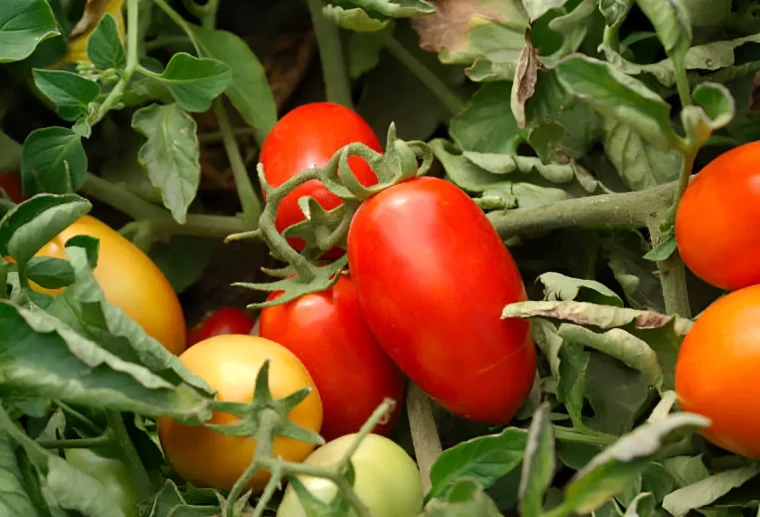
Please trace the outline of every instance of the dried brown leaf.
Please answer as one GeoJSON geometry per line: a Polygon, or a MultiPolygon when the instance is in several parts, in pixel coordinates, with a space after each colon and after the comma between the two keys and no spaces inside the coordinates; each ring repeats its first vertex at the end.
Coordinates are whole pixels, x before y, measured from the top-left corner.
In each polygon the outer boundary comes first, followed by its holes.
{"type": "Polygon", "coordinates": [[[519,128],[526,128],[526,120],[525,103],[533,96],[537,82],[538,70],[544,68],[539,59],[538,53],[531,41],[531,32],[528,28],[525,32],[525,45],[520,55],[517,66],[512,86],[511,97],[511,104],[512,110],[519,128]]]}

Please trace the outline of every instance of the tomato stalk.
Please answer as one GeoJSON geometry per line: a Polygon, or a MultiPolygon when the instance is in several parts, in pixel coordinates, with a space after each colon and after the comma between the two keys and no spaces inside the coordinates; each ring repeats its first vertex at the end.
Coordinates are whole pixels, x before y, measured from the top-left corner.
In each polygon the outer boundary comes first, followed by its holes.
{"type": "Polygon", "coordinates": [[[453,116],[464,110],[466,103],[443,81],[427,67],[423,64],[389,32],[384,30],[373,34],[383,45],[385,49],[399,61],[421,81],[438,99],[449,111],[453,116]]]}
{"type": "Polygon", "coordinates": [[[602,433],[598,433],[590,430],[579,431],[573,428],[554,425],[553,427],[555,436],[557,440],[570,442],[604,446],[610,445],[616,442],[619,438],[616,436],[602,433]]]}
{"type": "Polygon", "coordinates": [[[89,431],[97,435],[103,434],[103,430],[89,418],[62,401],[56,399],[55,403],[66,416],[71,420],[77,421],[87,427],[89,431]]]}
{"type": "Polygon", "coordinates": [[[416,459],[419,467],[422,480],[423,489],[426,494],[431,488],[430,472],[433,464],[442,451],[442,447],[433,414],[431,400],[416,384],[412,383],[409,387],[406,403],[409,422],[416,459]]]}
{"type": "Polygon", "coordinates": [[[323,10],[324,4],[323,0],[308,0],[308,5],[319,49],[327,100],[353,109],[353,104],[350,85],[346,70],[339,28],[324,16],[323,10]]]}
{"type": "Polygon", "coordinates": [[[102,447],[113,443],[113,437],[107,433],[91,438],[70,439],[50,440],[37,440],[37,443],[41,446],[48,449],[88,448],[102,447]]]}
{"type": "Polygon", "coordinates": [[[105,412],[110,434],[122,460],[132,479],[140,497],[145,498],[149,497],[153,492],[149,476],[129,436],[125,425],[121,415],[118,411],[108,410],[105,412]]]}

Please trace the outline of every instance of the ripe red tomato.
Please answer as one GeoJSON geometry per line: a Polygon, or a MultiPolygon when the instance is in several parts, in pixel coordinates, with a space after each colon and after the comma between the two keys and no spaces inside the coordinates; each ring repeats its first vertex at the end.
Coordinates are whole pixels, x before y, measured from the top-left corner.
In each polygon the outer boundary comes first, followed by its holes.
{"type": "Polygon", "coordinates": [[[348,234],[349,263],[364,314],[372,331],[388,354],[415,383],[453,413],[476,421],[503,423],[511,419],[529,392],[534,380],[536,361],[529,322],[518,319],[500,319],[503,307],[509,303],[525,300],[526,294],[518,269],[506,247],[484,214],[467,195],[451,183],[435,178],[418,178],[388,188],[363,204],[355,215],[348,234]]]}
{"type": "Polygon", "coordinates": [[[28,198],[23,196],[21,179],[19,173],[16,171],[9,171],[4,173],[0,173],[0,189],[4,190],[10,199],[17,204],[22,202],[28,198]]]}
{"type": "Polygon", "coordinates": [[[705,166],[687,188],[679,205],[676,218],[675,231],[679,252],[689,269],[708,283],[727,290],[732,290],[760,283],[760,226],[760,141],[739,146],[723,154],[705,166]]]}
{"type": "MultiPolygon", "coordinates": [[[[301,171],[317,166],[324,166],[341,147],[354,142],[360,142],[379,152],[383,150],[372,128],[358,114],[343,106],[327,102],[319,102],[299,106],[280,119],[267,136],[261,148],[260,159],[267,182],[273,187],[277,187],[301,171]]],[[[290,226],[304,220],[304,216],[297,202],[300,197],[310,196],[316,199],[323,208],[330,210],[340,205],[340,199],[329,191],[318,180],[312,180],[300,186],[284,198],[278,208],[275,225],[280,233],[290,226]]],[[[368,187],[377,183],[377,178],[367,163],[359,157],[351,157],[348,161],[351,169],[361,184],[368,187]]],[[[304,246],[304,241],[295,238],[288,241],[299,252],[304,246]]],[[[343,252],[337,249],[329,251],[325,258],[338,258],[343,252]]]]}
{"type": "Polygon", "coordinates": [[[701,431],[704,436],[717,445],[735,453],[752,457],[760,457],[760,387],[757,382],[757,373],[760,369],[760,284],[732,292],[710,305],[697,319],[681,345],[675,371],[675,386],[681,408],[685,411],[701,414],[711,419],[711,426],[701,431]]]}
{"type": "Polygon", "coordinates": [[[249,314],[241,310],[234,307],[223,307],[207,315],[196,325],[188,332],[188,347],[193,345],[208,338],[220,335],[241,334],[246,335],[250,334],[255,322],[249,314]]]}
{"type": "MultiPolygon", "coordinates": [[[[386,435],[392,428],[403,402],[404,381],[401,373],[382,349],[372,334],[361,312],[353,279],[343,275],[331,289],[317,293],[306,295],[285,304],[262,309],[260,320],[260,335],[286,347],[300,359],[309,371],[321,396],[324,408],[323,436],[327,441],[357,431],[387,396],[398,402],[389,423],[377,426],[373,432],[386,435]]],[[[273,293],[268,299],[275,298],[282,293],[273,293]]]]}

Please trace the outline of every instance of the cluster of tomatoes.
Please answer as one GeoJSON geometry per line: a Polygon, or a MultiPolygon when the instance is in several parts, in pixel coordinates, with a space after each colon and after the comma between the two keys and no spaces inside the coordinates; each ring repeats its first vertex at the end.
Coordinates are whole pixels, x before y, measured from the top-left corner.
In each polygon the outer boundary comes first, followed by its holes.
{"type": "Polygon", "coordinates": [[[688,268],[706,282],[730,292],[710,305],[697,319],[682,343],[675,372],[675,387],[682,410],[701,414],[711,419],[712,425],[702,433],[712,442],[730,451],[750,457],[760,457],[760,393],[756,376],[760,366],[760,142],[753,142],[724,153],[704,167],[685,191],[677,212],[675,230],[679,252],[688,268]]]}

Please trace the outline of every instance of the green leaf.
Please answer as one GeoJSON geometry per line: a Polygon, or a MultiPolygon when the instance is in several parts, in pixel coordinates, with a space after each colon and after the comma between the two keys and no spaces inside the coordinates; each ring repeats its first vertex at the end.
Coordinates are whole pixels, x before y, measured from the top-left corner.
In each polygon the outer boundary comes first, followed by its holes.
{"type": "Polygon", "coordinates": [[[50,257],[37,257],[29,260],[25,269],[27,277],[32,281],[47,289],[56,289],[67,286],[74,282],[74,272],[68,261],[61,259],[50,257]]]}
{"type": "Polygon", "coordinates": [[[323,12],[326,18],[337,24],[340,27],[344,29],[359,32],[375,32],[383,29],[389,24],[389,19],[382,20],[371,16],[364,10],[360,8],[350,8],[346,9],[337,5],[328,4],[323,7],[323,12]]]}
{"type": "Polygon", "coordinates": [[[670,257],[677,249],[677,243],[674,234],[670,234],[654,248],[644,255],[645,259],[656,262],[663,261],[670,257]]]}
{"type": "Polygon", "coordinates": [[[383,44],[380,39],[370,35],[358,32],[352,32],[349,37],[349,43],[346,48],[347,71],[350,79],[357,79],[377,66],[380,61],[380,54],[383,48],[383,44]]]}
{"type": "Polygon", "coordinates": [[[538,276],[537,281],[540,281],[544,286],[544,299],[550,301],[557,300],[572,301],[574,300],[614,306],[623,307],[624,303],[616,293],[604,285],[596,281],[579,279],[566,276],[559,273],[549,272],[538,276]]]}
{"type": "Polygon", "coordinates": [[[422,16],[435,13],[437,8],[430,2],[423,0],[352,0],[352,3],[362,8],[379,13],[385,16],[399,18],[422,16]]]}
{"type": "Polygon", "coordinates": [[[442,452],[433,465],[430,472],[431,486],[427,499],[437,498],[441,499],[445,498],[453,483],[458,479],[466,477],[472,477],[485,488],[489,488],[498,480],[516,468],[522,460],[527,439],[525,430],[509,427],[497,435],[482,436],[460,443],[442,452]]]}
{"type": "Polygon", "coordinates": [[[523,0],[523,4],[529,16],[531,22],[536,20],[551,10],[557,8],[564,6],[567,2],[567,0],[523,0]]]}
{"type": "Polygon", "coordinates": [[[550,407],[548,403],[543,403],[535,413],[529,430],[523,463],[519,494],[520,502],[519,506],[521,515],[527,517],[536,517],[542,514],[544,495],[551,483],[555,469],[554,433],[550,418],[550,407]]]}
{"type": "Polygon", "coordinates": [[[149,256],[163,272],[176,292],[182,293],[199,280],[211,261],[211,254],[215,240],[186,236],[175,235],[167,242],[157,242],[150,249],[149,256]]]}
{"type": "Polygon", "coordinates": [[[18,205],[4,216],[0,222],[0,255],[9,255],[22,265],[26,264],[43,246],[91,209],[91,203],[85,199],[75,194],[62,195],[40,194],[18,205]]]}
{"type": "Polygon", "coordinates": [[[145,69],[140,70],[146,75],[161,82],[171,93],[177,103],[182,109],[193,112],[205,112],[211,107],[211,101],[227,90],[232,78],[230,67],[219,60],[204,58],[197,58],[182,52],[173,55],[166,68],[160,75],[150,72],[145,69]]]}
{"type": "Polygon", "coordinates": [[[161,191],[164,205],[171,210],[173,216],[179,223],[184,223],[188,208],[196,195],[200,179],[200,155],[196,121],[176,104],[162,105],[154,104],[134,112],[132,126],[148,139],[140,149],[137,160],[147,169],[151,183],[161,191]]]}
{"type": "Polygon", "coordinates": [[[3,487],[0,499],[0,514],[21,516],[36,517],[40,515],[30,499],[29,491],[25,485],[24,477],[19,462],[26,459],[16,454],[17,445],[4,430],[0,430],[0,483],[3,487]]]}
{"type": "Polygon", "coordinates": [[[702,83],[694,89],[693,97],[697,105],[686,106],[682,109],[681,117],[686,133],[695,143],[700,145],[704,144],[714,131],[730,124],[736,113],[735,101],[729,90],[725,86],[714,83],[702,83]]]}
{"type": "Polygon", "coordinates": [[[663,464],[665,469],[673,478],[679,488],[694,484],[710,476],[710,474],[703,461],[702,454],[695,456],[678,456],[664,460],[663,464]]]}
{"type": "Polygon", "coordinates": [[[95,82],[74,73],[63,71],[34,69],[33,73],[35,84],[42,92],[58,106],[58,113],[64,120],[73,121],[88,113],[88,107],[91,102],[95,101],[100,93],[100,86],[95,82]]]}
{"type": "Polygon", "coordinates": [[[662,43],[668,56],[672,59],[677,67],[682,65],[686,52],[691,45],[692,37],[692,28],[688,13],[681,0],[636,0],[639,6],[654,26],[658,37],[662,43]]]}
{"type": "Polygon", "coordinates": [[[501,517],[501,514],[492,499],[488,497],[476,480],[468,477],[459,480],[451,487],[446,503],[435,499],[427,505],[424,513],[418,517],[501,517]]]}
{"type": "Polygon", "coordinates": [[[19,61],[29,57],[40,42],[60,34],[52,11],[48,3],[44,0],[4,0],[0,5],[0,63],[19,61]]]}
{"type": "Polygon", "coordinates": [[[465,110],[451,119],[449,127],[450,135],[463,151],[472,151],[485,153],[508,154],[513,154],[521,137],[521,131],[517,126],[509,103],[504,101],[509,97],[510,89],[505,83],[489,83],[483,85],[473,97],[465,110]]]}
{"type": "Polygon", "coordinates": [[[629,11],[633,3],[633,0],[599,0],[599,8],[605,18],[608,26],[615,28],[621,25],[629,11]]]}
{"type": "Polygon", "coordinates": [[[646,492],[648,493],[641,493],[635,497],[627,508],[623,517],[652,517],[655,509],[655,500],[653,494],[646,492]]]}
{"type": "Polygon", "coordinates": [[[633,190],[641,190],[661,184],[674,181],[679,177],[682,158],[682,154],[676,150],[664,151],[646,141],[636,130],[635,127],[610,117],[605,117],[604,130],[604,144],[605,152],[627,186],[633,190]]]}
{"type": "Polygon", "coordinates": [[[23,150],[21,172],[24,188],[24,193],[29,196],[44,192],[56,194],[64,194],[74,192],[84,183],[88,166],[88,161],[79,135],[69,129],[61,127],[47,127],[30,132],[23,145],[23,150]]]}
{"type": "Polygon", "coordinates": [[[669,414],[664,420],[642,425],[593,458],[583,469],[579,471],[565,488],[565,505],[577,513],[588,513],[600,507],[609,499],[624,489],[628,482],[646,467],[653,456],[657,453],[663,442],[673,431],[682,428],[705,427],[711,422],[702,416],[688,413],[669,414]]]}
{"type": "Polygon", "coordinates": [[[703,479],[669,494],[663,499],[663,508],[675,517],[684,517],[692,510],[699,509],[712,503],[733,489],[742,485],[760,473],[760,466],[752,465],[732,470],[721,472],[703,479]]]}
{"type": "Polygon", "coordinates": [[[670,126],[670,105],[640,82],[620,72],[607,63],[581,55],[570,55],[558,63],[555,69],[560,82],[572,93],[582,99],[603,114],[629,125],[643,137],[663,151],[676,147],[678,138],[670,126]]]}
{"type": "Polygon", "coordinates": [[[118,26],[116,20],[111,14],[106,12],[88,39],[87,46],[87,50],[88,56],[94,65],[102,69],[121,68],[126,67],[126,54],[118,32],[118,26]]]}
{"type": "Polygon", "coordinates": [[[277,121],[277,109],[264,67],[250,48],[240,37],[227,31],[206,29],[190,24],[191,36],[198,46],[201,56],[215,59],[227,65],[231,72],[231,81],[225,93],[248,125],[261,130],[263,135],[268,133],[277,121]]]}

